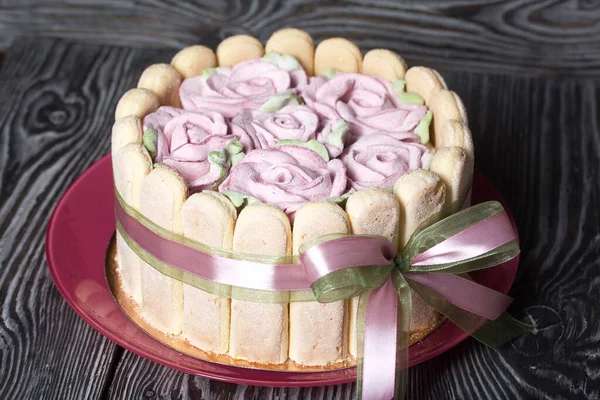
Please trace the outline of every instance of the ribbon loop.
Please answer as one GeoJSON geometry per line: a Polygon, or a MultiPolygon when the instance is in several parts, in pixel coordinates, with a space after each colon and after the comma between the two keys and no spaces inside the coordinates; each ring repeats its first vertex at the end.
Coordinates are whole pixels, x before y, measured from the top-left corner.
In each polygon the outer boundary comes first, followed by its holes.
{"type": "Polygon", "coordinates": [[[419,231],[410,238],[403,252],[411,262],[411,273],[417,266],[420,271],[427,272],[446,267],[450,264],[461,264],[476,255],[480,255],[490,249],[496,248],[498,239],[503,244],[516,238],[509,220],[502,206],[497,201],[490,201],[476,205],[445,218],[419,231]],[[486,242],[488,238],[497,240],[486,242]]]}
{"type": "Polygon", "coordinates": [[[308,243],[300,249],[300,260],[304,267],[312,289],[318,302],[332,302],[350,298],[383,285],[394,267],[395,250],[389,241],[381,237],[364,235],[326,235],[308,243]]]}

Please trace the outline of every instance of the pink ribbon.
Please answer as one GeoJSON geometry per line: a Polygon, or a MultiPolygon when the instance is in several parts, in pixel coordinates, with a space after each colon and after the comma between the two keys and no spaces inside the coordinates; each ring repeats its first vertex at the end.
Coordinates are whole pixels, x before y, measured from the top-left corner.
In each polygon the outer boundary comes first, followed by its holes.
{"type": "Polygon", "coordinates": [[[311,283],[324,276],[336,271],[348,268],[371,265],[389,265],[394,262],[394,258],[396,250],[389,241],[382,237],[372,236],[365,236],[353,235],[325,242],[311,247],[304,251],[299,257],[301,263],[304,267],[307,278],[311,283]]]}
{"type": "MultiPolygon", "coordinates": [[[[300,255],[301,264],[271,264],[235,259],[209,254],[163,237],[126,212],[120,203],[116,200],[116,217],[126,234],[155,258],[174,267],[216,283],[261,290],[276,291],[310,290],[311,284],[321,277],[342,269],[360,266],[390,266],[395,256],[395,248],[385,239],[380,237],[354,235],[324,242],[311,247],[300,255]]],[[[368,298],[365,329],[362,398],[367,399],[388,399],[393,397],[396,365],[397,293],[390,276],[382,286],[371,291],[368,298]]],[[[483,255],[517,238],[505,213],[501,212],[482,220],[415,256],[410,263],[413,267],[460,262],[483,255]]],[[[458,307],[489,320],[494,320],[504,312],[512,300],[510,297],[456,275],[445,273],[417,273],[405,272],[403,276],[430,288],[458,307]]]]}
{"type": "Polygon", "coordinates": [[[397,331],[398,296],[390,276],[381,287],[372,291],[369,295],[367,305],[364,338],[364,350],[362,394],[362,398],[366,400],[375,399],[389,399],[393,398],[395,390],[397,331]]]}
{"type": "Polygon", "coordinates": [[[463,278],[457,275],[440,273],[430,273],[422,274],[406,273],[404,276],[409,279],[417,282],[434,290],[447,300],[460,308],[489,320],[495,320],[506,310],[513,300],[511,297],[486,287],[468,279],[463,278]]]}
{"type": "Polygon", "coordinates": [[[463,260],[467,260],[482,255],[515,239],[515,233],[509,220],[505,213],[503,212],[491,216],[450,237],[444,241],[417,255],[411,260],[410,264],[414,266],[421,266],[434,265],[457,262],[463,260]]]}
{"type": "Polygon", "coordinates": [[[310,283],[301,265],[296,264],[266,264],[258,262],[239,260],[208,254],[180,243],[166,239],[143,224],[125,211],[119,201],[115,201],[116,218],[128,236],[147,252],[157,259],[176,268],[193,274],[209,281],[222,284],[243,287],[260,290],[279,291],[311,290],[310,283]]]}

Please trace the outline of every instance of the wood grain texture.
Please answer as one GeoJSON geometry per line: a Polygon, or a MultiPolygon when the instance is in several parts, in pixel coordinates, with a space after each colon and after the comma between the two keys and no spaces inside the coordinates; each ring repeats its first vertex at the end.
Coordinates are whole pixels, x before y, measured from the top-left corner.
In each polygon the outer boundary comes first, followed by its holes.
{"type": "Polygon", "coordinates": [[[86,107],[107,112],[107,102],[93,93],[97,87],[112,87],[103,65],[109,53],[101,50],[91,52],[63,45],[35,48],[31,42],[15,49],[3,64],[0,78],[0,96],[3,100],[0,107],[0,219],[0,399],[62,398],[67,399],[98,398],[106,388],[108,377],[118,348],[107,339],[100,336],[68,307],[54,286],[48,272],[44,255],[45,226],[57,199],[79,173],[103,152],[108,142],[96,120],[86,118],[86,107]],[[65,75],[75,58],[83,68],[95,72],[77,77],[65,75]],[[63,364],[59,360],[71,360],[63,364]],[[89,354],[82,358],[83,351],[89,354]]]}
{"type": "Polygon", "coordinates": [[[199,42],[214,47],[222,38],[239,33],[248,33],[257,36],[264,42],[275,30],[289,26],[305,29],[318,41],[336,35],[351,37],[364,51],[378,47],[390,48],[403,56],[410,64],[424,64],[438,68],[453,66],[463,69],[526,70],[530,72],[560,73],[574,75],[598,75],[600,67],[600,3],[592,0],[571,1],[475,0],[410,1],[366,0],[343,1],[297,0],[280,1],[272,0],[182,1],[126,0],[107,2],[98,0],[22,1],[2,0],[0,4],[0,33],[7,35],[38,35],[90,41],[95,43],[178,48],[199,42]]]}
{"type": "MultiPolygon", "coordinates": [[[[469,112],[476,150],[476,168],[490,178],[507,200],[519,227],[522,251],[521,267],[512,293],[517,299],[511,309],[514,315],[537,324],[536,331],[494,351],[470,339],[445,354],[411,369],[409,399],[600,399],[600,323],[597,316],[600,293],[600,80],[596,75],[598,53],[589,56],[573,36],[522,22],[528,36],[519,38],[525,45],[514,49],[516,61],[533,59],[529,47],[544,56],[527,67],[531,73],[525,76],[516,74],[499,61],[496,49],[488,49],[484,56],[464,43],[443,53],[445,57],[468,57],[478,63],[452,61],[438,64],[450,87],[462,97],[469,112]],[[561,46],[571,40],[573,47],[553,61],[549,49],[538,49],[539,42],[554,37],[561,46]],[[566,72],[565,65],[579,61],[586,76],[535,74],[540,71],[566,72]],[[473,71],[480,62],[486,65],[486,71],[473,71]]],[[[228,384],[187,375],[153,363],[121,349],[91,329],[71,311],[52,284],[43,256],[44,231],[52,209],[68,185],[93,162],[109,151],[109,135],[114,108],[121,94],[133,86],[146,65],[171,59],[182,36],[166,28],[159,43],[172,48],[121,47],[90,44],[44,38],[14,37],[0,68],[0,367],[0,399],[324,399],[352,399],[355,385],[297,389],[263,388],[228,384]]],[[[193,23],[182,10],[179,23],[188,23],[189,40],[215,45],[217,37],[251,27],[257,32],[285,25],[312,27],[324,36],[351,31],[369,46],[385,46],[386,37],[366,33],[375,20],[356,18],[354,12],[363,12],[365,6],[354,4],[345,19],[326,12],[340,4],[326,2],[318,18],[339,21],[326,26],[302,15],[291,16],[285,13],[290,6],[309,14],[311,8],[294,0],[283,5],[247,6],[241,2],[220,8],[211,4],[182,6],[184,10],[204,16],[193,23]],[[204,21],[220,20],[217,34],[207,27],[195,31],[204,21]],[[224,14],[238,15],[237,20],[222,20],[224,14]],[[253,25],[262,18],[266,25],[253,25]]],[[[433,14],[445,9],[444,18],[469,21],[526,18],[528,8],[561,9],[577,25],[580,18],[590,18],[588,43],[599,39],[593,23],[597,7],[587,2],[571,3],[541,2],[528,6],[511,2],[492,5],[475,1],[455,3],[413,1],[400,6],[387,1],[388,13],[399,8],[398,15],[433,14]],[[514,13],[494,15],[509,5],[517,7],[514,13]]],[[[60,19],[77,19],[77,13],[88,13],[93,1],[71,9],[51,6],[33,11],[5,1],[0,17],[0,30],[7,26],[6,9],[14,20],[32,18],[40,12],[39,25],[60,19]]],[[[124,0],[110,9],[98,9],[99,16],[131,12],[124,0]]],[[[158,2],[140,3],[148,13],[175,8],[158,2]]],[[[140,38],[128,43],[150,43],[151,34],[134,26],[140,38]]],[[[444,36],[443,25],[433,25],[438,36],[444,36]]],[[[402,37],[401,31],[394,31],[388,37],[402,37]]],[[[537,18],[546,21],[551,12],[537,18]]]]}
{"type": "Polygon", "coordinates": [[[283,399],[298,400],[303,399],[326,400],[349,400],[354,399],[353,385],[342,385],[314,388],[282,388],[258,387],[243,385],[236,385],[220,382],[182,373],[159,365],[126,351],[118,365],[114,380],[110,388],[109,397],[116,399],[142,398],[147,399],[204,399],[208,400],[227,399],[283,399]]]}

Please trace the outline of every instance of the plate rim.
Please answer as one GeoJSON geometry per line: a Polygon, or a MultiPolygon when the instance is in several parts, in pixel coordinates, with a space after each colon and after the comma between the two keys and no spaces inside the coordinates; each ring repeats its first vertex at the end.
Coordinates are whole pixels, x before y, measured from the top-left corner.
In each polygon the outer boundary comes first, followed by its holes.
{"type": "MultiPolygon", "coordinates": [[[[57,203],[48,222],[45,237],[45,255],[52,279],[60,294],[70,307],[83,320],[95,330],[119,346],[146,359],[186,373],[229,383],[281,387],[301,387],[322,386],[356,382],[356,366],[337,370],[309,372],[261,370],[219,364],[204,360],[194,359],[202,363],[208,363],[228,371],[228,375],[222,375],[216,372],[191,368],[134,346],[88,315],[86,311],[72,300],[69,289],[61,278],[58,264],[52,249],[57,221],[61,216],[61,212],[68,203],[79,184],[101,168],[109,168],[111,157],[110,153],[105,155],[91,165],[69,185],[57,203]],[[289,375],[301,375],[308,379],[293,381],[285,378],[289,375]],[[263,374],[266,378],[252,377],[246,377],[242,375],[257,375],[263,374]]],[[[458,328],[450,321],[446,321],[421,342],[410,347],[413,348],[424,342],[438,331],[448,325],[460,331],[434,350],[423,354],[419,354],[417,362],[410,362],[411,367],[431,359],[447,351],[467,339],[469,335],[458,328]]],[[[474,176],[479,182],[493,191],[493,195],[504,207],[518,236],[518,232],[511,212],[503,198],[490,181],[475,171],[474,176]]],[[[519,256],[508,262],[515,264],[505,276],[505,285],[500,291],[507,294],[514,282],[518,270],[519,256]]],[[[108,284],[105,279],[103,288],[112,297],[108,284]]],[[[142,332],[140,328],[128,319],[129,323],[142,332]]],[[[152,338],[160,346],[169,347],[152,338]]],[[[169,348],[173,353],[178,351],[169,348]]],[[[108,244],[110,237],[105,241],[108,244]]]]}

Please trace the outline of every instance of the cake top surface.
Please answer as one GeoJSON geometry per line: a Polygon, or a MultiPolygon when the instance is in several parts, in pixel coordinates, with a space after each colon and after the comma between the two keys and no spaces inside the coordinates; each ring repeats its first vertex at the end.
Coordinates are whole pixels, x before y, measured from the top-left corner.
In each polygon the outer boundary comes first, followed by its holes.
{"type": "Polygon", "coordinates": [[[205,68],[201,75],[185,79],[178,88],[182,108],[163,106],[143,119],[143,141],[154,162],[175,169],[186,181],[191,191],[216,190],[233,197],[244,197],[276,205],[290,214],[307,201],[338,199],[363,188],[388,188],[407,171],[428,167],[433,153],[426,147],[431,114],[420,96],[405,91],[406,82],[402,79],[391,81],[378,77],[328,70],[319,76],[310,77],[295,57],[272,52],[263,57],[240,62],[231,67],[205,68]]]}

